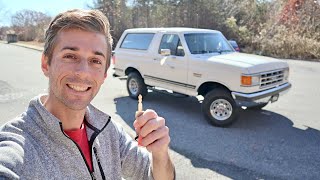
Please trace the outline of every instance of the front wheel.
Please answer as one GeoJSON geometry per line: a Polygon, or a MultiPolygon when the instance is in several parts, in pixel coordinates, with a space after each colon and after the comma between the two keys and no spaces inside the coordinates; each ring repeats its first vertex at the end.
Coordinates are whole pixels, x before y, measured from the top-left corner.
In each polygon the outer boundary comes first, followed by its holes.
{"type": "Polygon", "coordinates": [[[140,93],[144,98],[147,94],[147,88],[141,75],[136,72],[132,72],[128,75],[127,84],[127,90],[129,94],[130,97],[134,99],[137,99],[140,93]]]}
{"type": "Polygon", "coordinates": [[[238,108],[236,105],[229,92],[225,90],[221,89],[213,89],[206,95],[202,104],[202,111],[204,115],[209,122],[215,126],[219,126],[222,127],[227,126],[233,123],[237,118],[238,112],[238,108]]]}

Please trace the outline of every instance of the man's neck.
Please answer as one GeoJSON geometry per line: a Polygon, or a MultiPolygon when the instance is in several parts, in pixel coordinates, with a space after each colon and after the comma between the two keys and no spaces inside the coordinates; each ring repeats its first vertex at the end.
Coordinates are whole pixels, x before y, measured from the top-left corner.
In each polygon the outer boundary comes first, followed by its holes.
{"type": "Polygon", "coordinates": [[[86,109],[80,110],[74,110],[67,107],[60,102],[49,98],[49,96],[46,96],[40,99],[45,108],[52,114],[59,119],[62,123],[63,130],[75,130],[80,128],[82,123],[83,123],[84,118],[86,109]]]}

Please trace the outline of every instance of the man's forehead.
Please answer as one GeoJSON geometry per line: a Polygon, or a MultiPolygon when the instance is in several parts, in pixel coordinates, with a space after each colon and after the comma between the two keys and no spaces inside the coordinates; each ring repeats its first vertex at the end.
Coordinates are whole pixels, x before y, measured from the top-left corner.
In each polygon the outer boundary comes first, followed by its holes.
{"type": "MultiPolygon", "coordinates": [[[[57,34],[57,39],[61,39],[62,37],[62,40],[66,38],[67,37],[72,37],[72,35],[76,35],[78,33],[86,33],[91,35],[92,36],[103,39],[104,40],[103,42],[107,43],[106,39],[104,35],[102,33],[93,31],[85,30],[78,28],[67,28],[69,29],[64,29],[60,30],[57,34]]],[[[87,37],[81,37],[83,38],[78,38],[80,39],[84,39],[87,37]]]]}
{"type": "Polygon", "coordinates": [[[61,31],[57,34],[56,41],[56,46],[59,45],[59,49],[61,50],[66,47],[71,47],[75,49],[73,50],[80,50],[83,48],[90,49],[94,51],[101,51],[105,53],[106,52],[107,44],[105,36],[102,34],[97,32],[87,31],[80,29],[73,28],[71,29],[65,29],[61,31]],[[90,33],[89,34],[89,36],[83,35],[83,33],[90,33]],[[77,35],[77,33],[82,33],[82,34],[77,35]]]}

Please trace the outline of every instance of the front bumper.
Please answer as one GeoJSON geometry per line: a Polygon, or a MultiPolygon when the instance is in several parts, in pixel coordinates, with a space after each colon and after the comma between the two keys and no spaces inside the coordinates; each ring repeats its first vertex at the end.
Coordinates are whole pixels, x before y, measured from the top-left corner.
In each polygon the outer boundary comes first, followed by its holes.
{"type": "Polygon", "coordinates": [[[269,101],[273,102],[277,100],[279,96],[280,96],[288,92],[292,85],[290,83],[286,83],[279,86],[269,89],[255,93],[249,93],[251,94],[236,92],[231,92],[231,94],[236,103],[240,106],[244,106],[249,107],[264,103],[268,103],[269,101]]]}
{"type": "Polygon", "coordinates": [[[112,69],[114,70],[113,77],[119,77],[124,75],[124,71],[121,69],[113,67],[112,69]]]}

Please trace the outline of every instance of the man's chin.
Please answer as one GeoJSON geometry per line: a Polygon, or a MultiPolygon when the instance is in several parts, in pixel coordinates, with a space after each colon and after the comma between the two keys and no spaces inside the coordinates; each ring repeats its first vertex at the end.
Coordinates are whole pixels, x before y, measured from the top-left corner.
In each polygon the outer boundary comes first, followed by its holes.
{"type": "Polygon", "coordinates": [[[83,110],[88,106],[78,106],[72,105],[74,106],[68,106],[68,108],[75,111],[79,111],[83,110]]]}
{"type": "Polygon", "coordinates": [[[72,101],[74,102],[66,102],[64,103],[66,107],[70,108],[68,109],[77,110],[82,110],[86,109],[86,107],[91,103],[89,102],[81,102],[75,101],[77,102],[72,101]]]}

